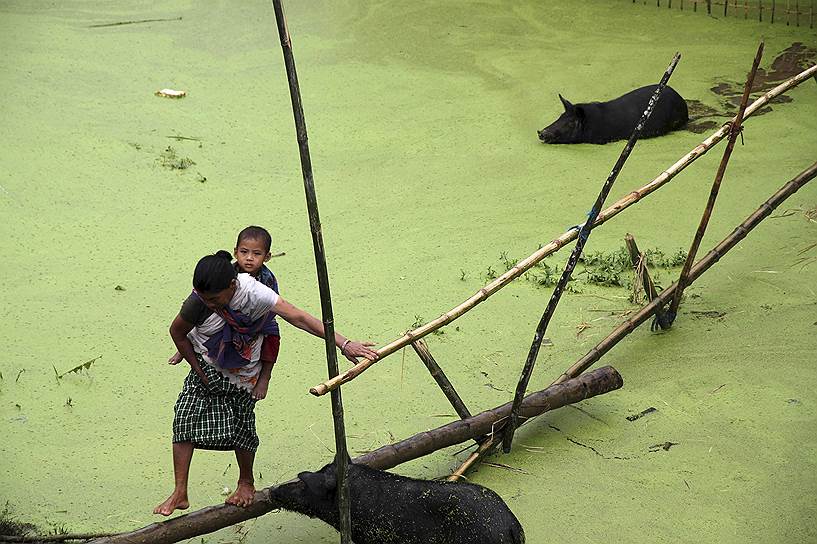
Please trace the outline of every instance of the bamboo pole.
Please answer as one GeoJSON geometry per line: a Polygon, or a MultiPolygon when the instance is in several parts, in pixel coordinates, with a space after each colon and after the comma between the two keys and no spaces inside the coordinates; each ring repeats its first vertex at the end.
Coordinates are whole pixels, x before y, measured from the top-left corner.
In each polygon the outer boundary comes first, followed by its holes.
{"type": "Polygon", "coordinates": [[[711,15],[712,0],[706,0],[707,10],[707,14],[710,15],[711,15]]]}
{"type": "Polygon", "coordinates": [[[758,0],[758,12],[759,22],[763,21],[762,15],[763,11],[763,0],[758,0]]]}
{"type": "Polygon", "coordinates": [[[423,340],[418,340],[411,344],[413,348],[428,370],[429,372],[461,419],[465,419],[471,417],[471,413],[441,368],[431,354],[426,344],[423,340]]]}
{"type": "Polygon", "coordinates": [[[678,281],[679,287],[676,291],[667,313],[668,323],[671,327],[676,317],[690,269],[694,261],[699,247],[705,232],[714,207],[725,172],[737,139],[742,129],[742,122],[757,70],[761,60],[764,48],[764,42],[760,42],[752,66],[746,81],[738,112],[730,125],[728,141],[711,188],[710,194],[683,267],[678,281]]]}
{"type": "MultiPolygon", "coordinates": [[[[205,508],[162,522],[158,522],[134,531],[92,541],[92,544],[169,544],[197,537],[265,514],[281,507],[272,497],[273,486],[258,491],[252,504],[245,508],[222,504],[205,508]]],[[[419,433],[393,444],[385,446],[356,458],[353,462],[384,470],[453,445],[490,433],[500,419],[508,418],[511,402],[486,411],[465,420],[459,420],[440,427],[419,433]]],[[[613,367],[603,367],[573,380],[533,393],[526,398],[523,404],[523,414],[530,418],[555,409],[619,389],[623,386],[623,379],[613,367]]],[[[295,481],[291,480],[280,485],[295,481]]]]}
{"type": "MultiPolygon", "coordinates": [[[[576,238],[578,231],[572,228],[548,243],[482,288],[461,304],[432,321],[406,333],[401,337],[378,349],[378,361],[460,317],[530,269],[543,259],[557,251],[576,238]]],[[[594,229],[666,184],[693,162],[706,153],[727,135],[731,122],[727,122],[718,130],[650,182],[626,195],[600,213],[594,225],[594,229]]],[[[817,64],[777,86],[761,96],[746,109],[744,120],[766,105],[769,101],[806,80],[817,76],[817,64]]],[[[321,396],[337,387],[354,379],[375,363],[365,359],[337,377],[312,387],[309,392],[316,396],[321,396]]]]}
{"type": "Polygon", "coordinates": [[[774,24],[775,13],[776,5],[776,0],[772,0],[771,11],[771,17],[770,24],[774,24]]]}
{"type": "MultiPolygon", "coordinates": [[[[299,152],[317,272],[321,304],[328,374],[330,379],[338,376],[338,365],[335,338],[334,323],[329,280],[311,163],[306,126],[292,47],[281,0],[272,0],[285,63],[299,148],[299,152]]],[[[337,480],[340,538],[341,544],[352,544],[351,536],[350,501],[348,483],[346,476],[348,459],[343,408],[341,393],[339,389],[331,393],[331,404],[336,448],[337,480]]]]}
{"type": "MultiPolygon", "coordinates": [[[[634,237],[629,233],[625,235],[625,243],[632,262],[635,275],[635,281],[641,280],[645,294],[649,301],[655,300],[658,294],[647,267],[645,255],[639,251],[637,244],[634,237]]],[[[669,327],[663,307],[658,307],[655,312],[656,316],[656,324],[662,329],[667,329],[669,327]]]]}
{"type": "MultiPolygon", "coordinates": [[[[767,217],[783,202],[803,186],[817,176],[817,162],[808,167],[774,194],[731,233],[696,264],[690,272],[690,283],[695,281],[724,255],[749,234],[761,221],[767,217]]],[[[677,286],[677,282],[661,293],[653,300],[622,324],[556,379],[553,384],[563,383],[580,375],[597,361],[621,340],[643,323],[671,299],[677,286]]],[[[497,442],[492,436],[474,452],[449,476],[447,480],[456,480],[462,477],[467,470],[492,450],[497,442]]]]}
{"type": "Polygon", "coordinates": [[[503,451],[508,454],[511,449],[512,439],[519,420],[519,409],[533,371],[543,339],[566,286],[576,266],[589,237],[593,226],[612,187],[635,146],[660,97],[680,59],[680,53],[676,53],[661,78],[647,105],[595,200],[588,215],[588,219],[580,226],[577,241],[564,269],[538,324],[516,388],[510,418],[503,430],[503,451]]]}

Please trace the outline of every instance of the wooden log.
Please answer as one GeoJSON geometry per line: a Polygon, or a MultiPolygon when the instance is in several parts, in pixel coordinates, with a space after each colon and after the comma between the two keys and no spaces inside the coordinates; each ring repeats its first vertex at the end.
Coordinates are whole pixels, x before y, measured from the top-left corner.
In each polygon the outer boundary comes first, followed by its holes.
{"type": "MultiPolygon", "coordinates": [[[[202,509],[162,522],[155,523],[135,531],[95,540],[91,544],[168,544],[197,537],[265,514],[281,506],[269,497],[274,486],[257,491],[254,504],[244,508],[223,504],[202,509]]],[[[498,421],[509,416],[511,402],[464,420],[459,420],[441,427],[420,433],[394,444],[385,446],[356,458],[353,462],[384,470],[444,448],[490,433],[498,421]]],[[[613,367],[604,367],[580,377],[529,395],[524,401],[522,414],[528,418],[589,398],[621,388],[624,380],[613,367]]]]}
{"type": "Polygon", "coordinates": [[[461,419],[465,419],[471,417],[471,413],[447,377],[442,369],[431,354],[426,344],[423,340],[419,340],[411,344],[418,356],[427,368],[429,372],[461,419]]]}
{"type": "MultiPolygon", "coordinates": [[[[281,0],[272,0],[286,70],[295,124],[309,220],[318,279],[323,324],[328,375],[329,379],[335,378],[339,373],[330,287],[317,200],[308,143],[307,131],[292,47],[281,0]]],[[[331,394],[331,407],[335,439],[337,469],[336,473],[338,494],[340,537],[341,544],[351,544],[350,500],[348,482],[346,476],[348,459],[342,398],[339,389],[331,394]]]]}
{"type": "Polygon", "coordinates": [[[755,77],[763,54],[764,42],[761,42],[758,48],[746,81],[743,94],[737,114],[730,125],[728,141],[712,185],[709,197],[694,237],[678,281],[679,286],[674,295],[667,313],[668,323],[670,327],[675,320],[690,269],[693,263],[709,222],[729,160],[738,136],[742,129],[742,122],[755,77]]]}
{"type": "MultiPolygon", "coordinates": [[[[443,314],[438,318],[406,333],[401,337],[378,349],[378,361],[460,317],[472,309],[541,261],[575,239],[578,232],[575,228],[571,228],[560,236],[548,243],[482,288],[460,305],[443,314]]],[[[645,185],[623,197],[603,211],[594,224],[595,229],[630,206],[638,202],[670,181],[688,166],[705,154],[728,134],[731,121],[727,123],[654,179],[645,185]]],[[[765,93],[751,104],[746,110],[744,120],[750,117],[774,98],[797,86],[807,79],[817,76],[817,64],[792,77],[765,93]]],[[[309,392],[316,396],[320,396],[341,385],[354,379],[374,364],[372,361],[364,360],[337,377],[312,387],[309,392]]]]}
{"type": "Polygon", "coordinates": [[[576,244],[556,285],[538,324],[515,391],[511,416],[503,431],[503,451],[508,454],[511,449],[512,440],[518,421],[519,409],[536,362],[542,341],[562,295],[580,258],[593,226],[612,187],[635,146],[660,97],[680,59],[680,53],[676,53],[665,71],[640,118],[590,209],[587,220],[580,226],[576,244]]]}

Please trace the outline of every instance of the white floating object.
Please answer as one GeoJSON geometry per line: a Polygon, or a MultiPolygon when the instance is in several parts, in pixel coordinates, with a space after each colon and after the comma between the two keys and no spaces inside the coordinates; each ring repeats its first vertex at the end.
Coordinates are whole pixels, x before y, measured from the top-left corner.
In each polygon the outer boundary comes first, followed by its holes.
{"type": "Polygon", "coordinates": [[[157,96],[169,98],[181,98],[186,96],[186,91],[176,90],[166,88],[155,92],[156,97],[157,96]]]}

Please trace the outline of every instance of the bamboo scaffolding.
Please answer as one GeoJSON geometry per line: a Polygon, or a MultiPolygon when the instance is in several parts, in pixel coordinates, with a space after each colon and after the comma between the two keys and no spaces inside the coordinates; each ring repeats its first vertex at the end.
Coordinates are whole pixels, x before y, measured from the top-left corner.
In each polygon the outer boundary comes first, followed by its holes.
{"type": "MultiPolygon", "coordinates": [[[[338,365],[335,341],[334,321],[328,273],[317,200],[310,157],[307,132],[293,52],[281,0],[272,0],[288,80],[302,170],[306,200],[314,251],[320,294],[328,374],[330,379],[338,375],[338,365]]],[[[340,535],[340,544],[352,544],[351,536],[350,503],[348,481],[346,476],[348,459],[342,398],[339,390],[332,391],[331,402],[336,449],[337,481],[340,535]]]]}
{"type": "Polygon", "coordinates": [[[612,187],[635,146],[660,97],[680,59],[680,53],[676,52],[657,86],[633,131],[596,198],[586,221],[580,226],[577,241],[564,269],[538,324],[515,391],[511,415],[503,431],[503,449],[506,454],[510,452],[514,433],[518,423],[519,409],[536,362],[542,341],[560,300],[563,292],[576,266],[589,237],[593,226],[612,187]]]}
{"type": "MultiPolygon", "coordinates": [[[[572,228],[548,243],[482,288],[461,304],[422,326],[407,332],[401,337],[378,349],[379,361],[402,348],[453,321],[487,299],[506,285],[523,274],[546,257],[554,253],[567,244],[576,239],[578,231],[572,228]]],[[[724,138],[728,133],[731,121],[726,123],[718,130],[650,182],[626,195],[601,212],[594,225],[594,229],[664,185],[724,138]]],[[[817,75],[817,64],[775,87],[758,98],[745,110],[744,121],[776,97],[817,75]]],[[[316,396],[321,396],[337,387],[354,379],[375,363],[366,359],[335,378],[312,387],[309,392],[316,396]]]]}
{"type": "MultiPolygon", "coordinates": [[[[690,283],[695,281],[707,270],[751,232],[761,221],[767,217],[784,201],[817,176],[817,162],[796,176],[773,195],[722,241],[703,257],[690,271],[690,283]]],[[[669,301],[677,286],[677,282],[665,290],[653,300],[622,324],[556,379],[553,384],[563,383],[578,376],[596,362],[622,339],[651,317],[655,312],[669,301]]],[[[491,451],[497,443],[493,437],[481,444],[477,451],[473,452],[447,479],[456,480],[462,477],[467,470],[491,451]]]]}
{"type": "Polygon", "coordinates": [[[724,175],[738,136],[742,129],[742,122],[755,77],[761,60],[764,48],[764,42],[760,42],[752,66],[746,81],[738,112],[730,125],[728,141],[712,185],[709,197],[678,280],[678,287],[667,311],[667,322],[671,326],[676,317],[691,266],[694,262],[697,252],[704,235],[715,204],[724,175]]]}
{"type": "Polygon", "coordinates": [[[423,340],[419,340],[411,344],[418,356],[427,368],[429,372],[461,419],[466,419],[471,417],[471,413],[441,368],[431,354],[426,344],[423,340]]]}
{"type": "MultiPolygon", "coordinates": [[[[135,531],[95,540],[90,544],[169,544],[197,537],[265,514],[281,507],[271,496],[273,486],[258,491],[252,504],[245,508],[222,504],[205,508],[162,522],[155,523],[135,531]]],[[[510,402],[493,409],[482,412],[465,420],[459,420],[431,430],[421,432],[396,443],[384,446],[354,459],[355,463],[385,470],[445,448],[491,433],[498,421],[508,417],[511,406],[510,402]]],[[[523,414],[530,418],[546,412],[621,388],[624,380],[613,367],[603,367],[574,379],[528,395],[523,404],[523,414]]]]}

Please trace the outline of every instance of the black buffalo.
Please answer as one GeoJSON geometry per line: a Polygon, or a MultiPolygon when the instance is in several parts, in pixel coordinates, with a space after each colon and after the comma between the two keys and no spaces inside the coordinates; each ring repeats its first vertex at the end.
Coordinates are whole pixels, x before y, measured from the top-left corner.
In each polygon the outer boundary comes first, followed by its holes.
{"type": "MultiPolygon", "coordinates": [[[[555,122],[538,132],[539,139],[545,143],[561,144],[582,143],[602,144],[616,140],[629,139],[658,85],[649,85],[632,91],[608,102],[593,102],[574,105],[559,95],[565,111],[555,122]]],[[[655,137],[683,127],[688,122],[688,111],[686,102],[675,90],[668,86],[661,93],[652,113],[641,134],[642,138],[655,137]]]]}
{"type": "MultiPolygon", "coordinates": [[[[524,544],[524,532],[518,520],[500,497],[492,490],[470,483],[418,480],[350,463],[347,472],[350,490],[352,538],[356,544],[524,544]]],[[[280,485],[271,492],[271,497],[286,509],[321,519],[339,530],[339,519],[336,488],[336,468],[333,462],[317,472],[301,472],[296,481],[280,485]]]]}

